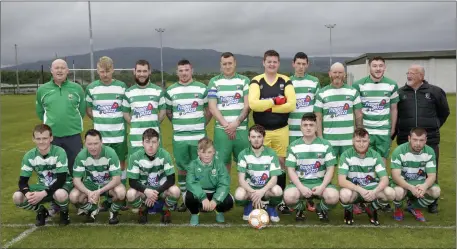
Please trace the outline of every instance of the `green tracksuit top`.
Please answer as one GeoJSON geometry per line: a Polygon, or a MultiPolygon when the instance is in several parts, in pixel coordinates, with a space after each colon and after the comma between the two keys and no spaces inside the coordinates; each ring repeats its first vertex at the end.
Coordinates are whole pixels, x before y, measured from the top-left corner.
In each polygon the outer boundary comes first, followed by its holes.
{"type": "Polygon", "coordinates": [[[81,133],[83,130],[83,119],[85,114],[86,106],[85,96],[83,88],[78,84],[67,80],[62,83],[60,87],[52,80],[40,86],[37,91],[36,98],[36,111],[38,118],[51,127],[54,136],[59,137],[69,136],[81,133]]]}
{"type": "Polygon", "coordinates": [[[188,169],[186,178],[186,182],[187,190],[193,193],[196,198],[200,200],[200,202],[207,198],[206,193],[214,193],[212,199],[216,201],[217,204],[222,203],[229,193],[230,187],[230,176],[228,172],[226,167],[223,162],[214,157],[213,161],[210,164],[206,165],[198,158],[192,161],[188,169]]]}

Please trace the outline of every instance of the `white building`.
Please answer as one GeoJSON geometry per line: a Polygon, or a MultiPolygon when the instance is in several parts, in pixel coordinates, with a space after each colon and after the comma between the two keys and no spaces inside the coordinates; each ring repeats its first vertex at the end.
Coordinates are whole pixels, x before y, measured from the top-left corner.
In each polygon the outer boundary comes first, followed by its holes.
{"type": "Polygon", "coordinates": [[[357,80],[366,76],[369,75],[369,68],[368,63],[369,59],[379,55],[385,59],[386,67],[385,76],[390,78],[396,81],[401,88],[406,82],[406,73],[410,65],[414,64],[418,64],[423,66],[425,70],[425,79],[430,83],[438,86],[448,93],[456,93],[456,50],[447,50],[445,51],[430,51],[408,52],[378,53],[370,53],[364,54],[356,58],[346,61],[347,71],[347,78],[348,84],[351,84],[357,80]]]}

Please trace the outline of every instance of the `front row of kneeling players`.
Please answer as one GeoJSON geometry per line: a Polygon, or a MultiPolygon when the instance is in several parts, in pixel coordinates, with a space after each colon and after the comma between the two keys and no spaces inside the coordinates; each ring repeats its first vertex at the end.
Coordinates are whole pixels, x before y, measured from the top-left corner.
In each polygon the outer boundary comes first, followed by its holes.
{"type": "MultiPolygon", "coordinates": [[[[283,193],[277,182],[277,176],[281,174],[278,158],[272,149],[263,145],[265,131],[262,126],[254,125],[249,130],[250,146],[241,152],[238,159],[239,185],[233,198],[230,193],[230,176],[224,164],[217,159],[212,141],[207,138],[200,139],[198,146],[198,157],[189,167],[186,179],[187,191],[183,200],[191,213],[190,225],[199,225],[199,211],[209,212],[216,211],[216,222],[224,222],[224,212],[229,211],[234,205],[233,201],[244,207],[243,219],[247,219],[253,208],[266,208],[272,222],[279,222],[279,217],[274,207],[282,200],[296,212],[296,221],[305,220],[306,200],[320,199],[316,212],[319,219],[325,222],[329,220],[329,210],[340,201],[345,210],[344,219],[346,224],[353,225],[352,203],[368,203],[366,211],[372,224],[379,225],[377,210],[392,200],[395,205],[394,219],[403,220],[402,201],[408,196],[407,210],[419,221],[425,221],[420,209],[425,208],[440,195],[440,188],[435,182],[436,170],[434,150],[426,145],[426,131],[419,127],[411,131],[408,142],[397,147],[393,153],[391,162],[392,178],[390,182],[381,156],[369,147],[369,133],[363,128],[356,129],[353,136],[353,147],[344,152],[339,159],[338,176],[339,191],[331,182],[337,161],[329,142],[316,136],[316,116],[312,113],[303,114],[301,122],[302,138],[295,141],[289,146],[286,159],[287,170],[291,181],[283,193]]],[[[160,147],[159,134],[152,128],[143,133],[143,149],[131,155],[129,159],[127,175],[130,187],[127,192],[120,180],[120,163],[114,150],[102,144],[100,132],[90,129],[85,136],[85,147],[77,156],[73,170],[73,178],[69,175],[66,155],[63,149],[51,144],[52,132],[49,126],[41,124],[35,127],[32,137],[37,147],[26,153],[22,162],[18,191],[12,196],[17,207],[37,211],[37,226],[44,225],[48,212],[42,204],[53,200],[60,207],[60,224],[69,224],[68,205],[70,200],[81,212],[86,213],[88,221],[93,222],[98,212],[100,196],[110,196],[113,200],[110,210],[109,224],[119,223],[118,214],[125,197],[133,211],[139,213],[139,223],[147,223],[148,207],[154,206],[161,214],[161,223],[171,223],[171,212],[181,193],[175,182],[175,170],[169,153],[160,147]],[[31,185],[27,184],[34,170],[38,175],[38,184],[31,185]]]]}

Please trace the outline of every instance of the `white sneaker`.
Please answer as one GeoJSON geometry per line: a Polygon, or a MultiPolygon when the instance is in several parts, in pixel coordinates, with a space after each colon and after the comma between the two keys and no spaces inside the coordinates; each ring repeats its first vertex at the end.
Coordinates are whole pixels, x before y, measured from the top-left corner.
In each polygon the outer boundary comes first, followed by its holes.
{"type": "Polygon", "coordinates": [[[270,216],[270,220],[273,222],[275,222],[275,223],[280,221],[280,220],[279,216],[270,216]]]}
{"type": "Polygon", "coordinates": [[[249,215],[243,215],[242,219],[245,221],[248,221],[249,219],[249,215]]]}

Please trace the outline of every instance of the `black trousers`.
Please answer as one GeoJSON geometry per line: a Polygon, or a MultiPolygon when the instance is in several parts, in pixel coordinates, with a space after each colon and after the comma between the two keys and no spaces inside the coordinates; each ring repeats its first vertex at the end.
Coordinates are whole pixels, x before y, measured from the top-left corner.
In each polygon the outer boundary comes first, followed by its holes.
{"type": "MultiPolygon", "coordinates": [[[[196,198],[195,197],[193,193],[189,191],[187,191],[185,197],[185,204],[191,213],[192,214],[198,214],[199,212],[202,207],[202,203],[196,198]]],[[[233,208],[234,204],[234,200],[232,195],[228,194],[224,201],[217,205],[216,207],[216,211],[219,212],[226,212],[233,208]]],[[[213,195],[213,193],[206,193],[207,197],[211,202],[213,195]]]]}
{"type": "Polygon", "coordinates": [[[74,135],[62,137],[54,137],[52,144],[63,148],[65,151],[67,155],[68,161],[68,168],[71,175],[72,175],[74,162],[77,155],[81,150],[83,147],[82,143],[81,136],[80,134],[76,134],[74,135]]]}

